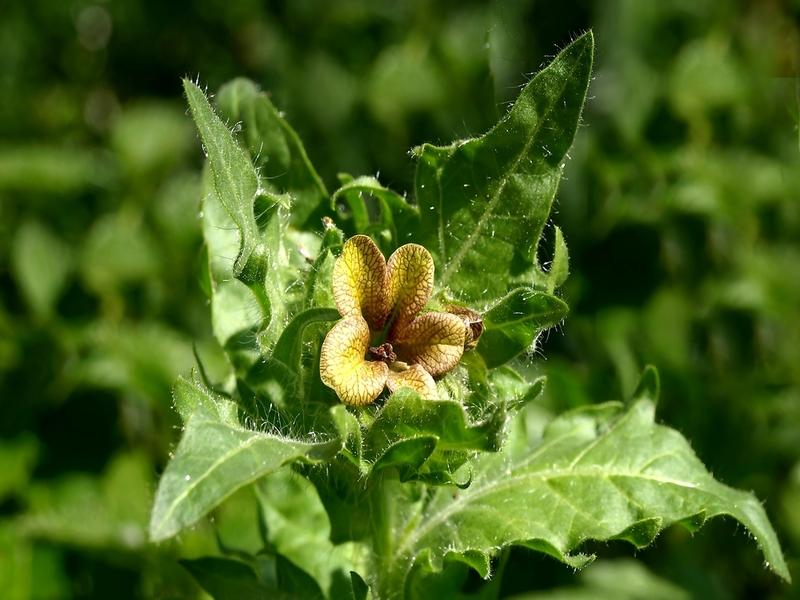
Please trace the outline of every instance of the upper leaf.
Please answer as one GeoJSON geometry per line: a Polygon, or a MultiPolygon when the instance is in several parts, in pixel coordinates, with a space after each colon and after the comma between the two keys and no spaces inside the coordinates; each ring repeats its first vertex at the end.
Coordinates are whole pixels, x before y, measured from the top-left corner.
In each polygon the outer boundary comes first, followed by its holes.
{"type": "Polygon", "coordinates": [[[256,280],[257,274],[264,271],[259,263],[266,249],[259,242],[259,233],[253,207],[256,195],[259,190],[259,182],[257,174],[248,156],[233,138],[231,132],[214,112],[201,89],[191,81],[184,79],[184,88],[193,118],[196,124],[209,160],[215,192],[238,229],[241,237],[241,248],[234,264],[234,275],[249,283],[256,280]]]}
{"type": "Polygon", "coordinates": [[[311,216],[322,212],[328,193],[323,182],[311,163],[298,135],[272,103],[267,94],[261,91],[252,81],[242,78],[237,78],[221,88],[217,96],[217,104],[222,114],[232,122],[240,122],[245,141],[264,181],[264,186],[279,193],[289,193],[292,197],[292,224],[299,227],[312,222],[311,216]]]}
{"type": "Polygon", "coordinates": [[[414,151],[418,159],[416,179],[416,197],[423,216],[417,240],[435,255],[439,283],[466,301],[492,300],[507,292],[509,277],[527,272],[535,273],[538,242],[551,208],[567,152],[572,143],[586,95],[593,59],[593,39],[591,31],[574,41],[528,83],[507,115],[491,130],[483,136],[440,147],[425,144],[414,151]],[[480,276],[492,272],[492,277],[480,276]]]}
{"type": "Polygon", "coordinates": [[[770,568],[788,581],[789,574],[775,534],[760,503],[752,494],[730,488],[714,480],[679,432],[654,423],[654,404],[649,400],[639,400],[625,413],[617,402],[574,411],[552,421],[539,445],[531,449],[521,438],[510,442],[501,454],[485,454],[474,462],[475,473],[471,486],[464,490],[440,489],[426,505],[414,528],[396,540],[389,561],[391,586],[400,589],[410,566],[425,554],[434,569],[440,569],[445,556],[458,556],[476,566],[483,576],[488,576],[488,556],[508,544],[525,544],[578,568],[593,559],[590,555],[570,554],[586,540],[624,539],[641,548],[651,543],[661,530],[676,522],[694,529],[713,516],[730,515],[746,526],[762,550],[770,568]]]}

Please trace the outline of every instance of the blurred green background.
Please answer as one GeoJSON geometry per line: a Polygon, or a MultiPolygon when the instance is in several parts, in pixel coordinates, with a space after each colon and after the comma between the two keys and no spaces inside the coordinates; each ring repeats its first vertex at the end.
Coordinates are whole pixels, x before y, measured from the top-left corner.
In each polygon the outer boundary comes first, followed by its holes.
{"type": "MultiPolygon", "coordinates": [[[[173,379],[194,365],[193,348],[213,365],[208,309],[200,287],[199,179],[202,154],[180,93],[180,76],[197,77],[212,90],[239,74],[259,82],[298,131],[327,185],[334,188],[336,173],[373,174],[398,191],[410,190],[415,167],[405,151],[424,140],[442,143],[483,132],[498,118],[529,76],[574,34],[593,27],[598,49],[588,108],[559,192],[554,218],[567,235],[573,270],[563,294],[573,309],[565,325],[543,340],[530,369],[550,377],[539,411],[546,416],[583,404],[628,396],[644,364],[656,364],[662,375],[661,419],[686,435],[714,474],[727,484],[756,491],[778,531],[795,579],[800,579],[800,135],[799,131],[800,1],[734,0],[430,2],[200,0],[184,5],[153,0],[30,0],[3,5],[0,30],[0,588],[3,599],[202,597],[176,558],[220,552],[208,523],[159,548],[146,543],[146,525],[155,481],[179,432],[169,393],[173,379]]],[[[730,522],[713,522],[694,535],[673,527],[645,552],[620,544],[588,546],[603,557],[581,575],[525,549],[511,551],[500,586],[504,595],[569,598],[790,598],[800,594],[764,569],[754,544],[730,522]]],[[[215,515],[218,531],[246,532],[249,525],[233,499],[215,515]]]]}

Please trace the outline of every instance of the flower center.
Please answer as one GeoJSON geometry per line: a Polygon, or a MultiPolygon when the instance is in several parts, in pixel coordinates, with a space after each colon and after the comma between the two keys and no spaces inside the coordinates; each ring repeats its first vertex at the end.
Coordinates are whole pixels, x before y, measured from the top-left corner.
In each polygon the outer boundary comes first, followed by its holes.
{"type": "Polygon", "coordinates": [[[387,342],[375,347],[369,347],[368,354],[368,358],[371,360],[381,361],[389,363],[396,361],[397,357],[393,350],[392,345],[387,342]]]}

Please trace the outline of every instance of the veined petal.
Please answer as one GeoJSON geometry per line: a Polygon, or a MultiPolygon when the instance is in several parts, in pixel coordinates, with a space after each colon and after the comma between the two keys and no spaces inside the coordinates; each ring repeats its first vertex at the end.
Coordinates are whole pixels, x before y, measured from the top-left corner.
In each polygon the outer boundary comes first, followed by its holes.
{"type": "Polygon", "coordinates": [[[404,370],[396,371],[390,367],[388,376],[387,385],[392,393],[401,387],[408,387],[415,391],[424,399],[437,400],[438,396],[436,385],[431,375],[419,364],[415,364],[404,370]]]}
{"type": "Polygon", "coordinates": [[[434,262],[429,252],[423,247],[417,244],[406,244],[397,249],[390,257],[387,264],[388,282],[388,306],[393,323],[392,328],[396,331],[404,329],[424,307],[428,301],[433,290],[434,274],[434,262]]]}
{"type": "Polygon", "coordinates": [[[392,342],[399,359],[410,364],[419,364],[431,375],[435,377],[451,370],[459,361],[463,353],[467,333],[466,326],[462,318],[451,313],[430,312],[421,315],[415,319],[406,327],[398,332],[392,342]]]}
{"type": "Polygon", "coordinates": [[[329,331],[322,345],[320,360],[320,374],[322,382],[329,387],[334,389],[342,402],[349,405],[363,405],[371,403],[380,395],[387,382],[388,370],[386,363],[378,361],[367,361],[365,357],[370,341],[370,331],[366,320],[359,315],[342,319],[329,331]]]}
{"type": "Polygon", "coordinates": [[[386,261],[380,250],[368,236],[356,235],[346,241],[341,254],[335,262],[333,273],[333,286],[334,300],[342,317],[363,316],[374,331],[383,327],[387,311],[387,276],[386,261]]]}

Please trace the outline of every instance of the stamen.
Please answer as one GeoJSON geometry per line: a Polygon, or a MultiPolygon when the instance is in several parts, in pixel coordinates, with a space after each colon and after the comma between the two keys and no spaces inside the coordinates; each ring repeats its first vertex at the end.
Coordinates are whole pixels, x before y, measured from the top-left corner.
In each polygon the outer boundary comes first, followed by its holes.
{"type": "Polygon", "coordinates": [[[388,363],[396,361],[397,357],[393,350],[392,345],[387,342],[375,347],[369,347],[368,356],[371,360],[376,360],[386,362],[388,363]]]}

